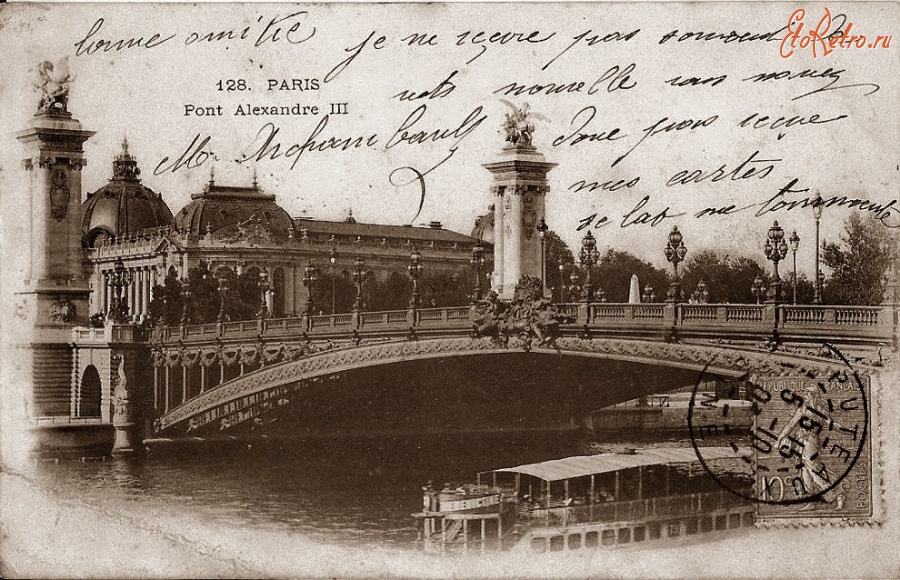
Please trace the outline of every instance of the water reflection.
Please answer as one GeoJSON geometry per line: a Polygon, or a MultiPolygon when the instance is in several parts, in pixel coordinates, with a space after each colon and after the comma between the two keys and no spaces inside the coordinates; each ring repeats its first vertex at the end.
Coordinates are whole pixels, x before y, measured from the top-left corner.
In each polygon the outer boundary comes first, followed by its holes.
{"type": "Polygon", "coordinates": [[[356,545],[389,544],[413,548],[417,533],[416,524],[410,516],[421,508],[423,483],[468,482],[480,471],[584,453],[661,445],[689,446],[688,440],[664,441],[608,440],[597,446],[569,433],[532,433],[523,434],[303,440],[242,443],[224,446],[197,446],[186,449],[160,449],[143,456],[96,462],[63,461],[38,465],[39,479],[59,493],[79,497],[96,505],[185,516],[215,525],[256,528],[305,534],[313,539],[356,545]]]}

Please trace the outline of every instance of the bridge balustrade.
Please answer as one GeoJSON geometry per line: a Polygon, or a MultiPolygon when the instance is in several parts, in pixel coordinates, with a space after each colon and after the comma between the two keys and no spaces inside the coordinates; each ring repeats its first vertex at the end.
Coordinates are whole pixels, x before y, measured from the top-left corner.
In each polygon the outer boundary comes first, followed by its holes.
{"type": "Polygon", "coordinates": [[[729,322],[750,323],[759,323],[764,321],[764,312],[765,306],[755,305],[740,305],[736,306],[725,306],[724,320],[729,322]]]}
{"type": "Polygon", "coordinates": [[[472,324],[470,318],[470,311],[469,307],[453,307],[449,308],[425,309],[419,311],[418,322],[420,327],[424,329],[447,328],[472,329],[472,324]]]}
{"type": "Polygon", "coordinates": [[[326,329],[331,330],[339,330],[350,331],[352,324],[352,314],[336,314],[332,315],[323,315],[313,316],[309,318],[309,332],[321,331],[326,329]]]}
{"type": "MultiPolygon", "coordinates": [[[[581,303],[559,305],[557,309],[574,323],[561,325],[563,333],[590,330],[594,332],[621,335],[643,335],[676,331],[681,336],[727,336],[731,338],[764,339],[776,331],[782,336],[805,339],[837,336],[890,342],[894,339],[896,314],[893,306],[834,306],[751,304],[666,304],[581,303]]],[[[154,330],[154,341],[161,342],[209,343],[217,340],[236,341],[299,337],[348,338],[354,333],[400,335],[410,330],[468,332],[472,329],[469,306],[353,313],[242,321],[177,327],[160,327],[154,330]]]]}
{"type": "Polygon", "coordinates": [[[757,335],[771,333],[777,321],[775,317],[775,309],[768,305],[721,305],[699,304],[684,304],[678,306],[676,316],[679,331],[690,332],[722,334],[726,333],[736,336],[744,334],[757,335]]]}
{"type": "Polygon", "coordinates": [[[406,309],[393,311],[362,313],[360,324],[364,329],[371,329],[381,327],[389,328],[404,327],[409,324],[409,313],[406,309]]]}

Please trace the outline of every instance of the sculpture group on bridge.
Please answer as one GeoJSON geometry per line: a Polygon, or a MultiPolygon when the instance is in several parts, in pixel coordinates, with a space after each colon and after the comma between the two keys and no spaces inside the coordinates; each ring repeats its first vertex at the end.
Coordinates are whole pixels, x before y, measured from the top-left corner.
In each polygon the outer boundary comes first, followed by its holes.
{"type": "Polygon", "coordinates": [[[573,322],[574,318],[562,314],[556,305],[544,297],[542,280],[534,277],[524,276],[518,282],[511,302],[502,302],[495,291],[491,291],[487,299],[476,301],[472,308],[473,329],[475,336],[487,336],[505,347],[511,336],[519,336],[528,350],[533,339],[537,338],[539,346],[555,344],[560,323],[573,322]]]}

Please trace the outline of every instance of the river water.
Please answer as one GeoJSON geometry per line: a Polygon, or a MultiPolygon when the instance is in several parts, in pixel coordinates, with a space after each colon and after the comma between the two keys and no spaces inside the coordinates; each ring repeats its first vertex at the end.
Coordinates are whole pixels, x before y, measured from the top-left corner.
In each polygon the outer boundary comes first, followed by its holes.
{"type": "Polygon", "coordinates": [[[383,545],[414,549],[418,529],[411,514],[420,510],[424,483],[471,482],[480,471],[585,453],[662,445],[690,446],[688,439],[638,441],[608,438],[602,443],[590,442],[570,432],[531,432],[514,434],[432,435],[405,435],[401,437],[339,438],[308,440],[269,440],[223,445],[200,444],[186,448],[155,448],[145,456],[97,461],[64,460],[39,464],[38,475],[41,483],[66,496],[73,496],[95,505],[129,505],[146,513],[188,513],[197,521],[214,526],[297,533],[314,540],[351,546],[383,545]]]}

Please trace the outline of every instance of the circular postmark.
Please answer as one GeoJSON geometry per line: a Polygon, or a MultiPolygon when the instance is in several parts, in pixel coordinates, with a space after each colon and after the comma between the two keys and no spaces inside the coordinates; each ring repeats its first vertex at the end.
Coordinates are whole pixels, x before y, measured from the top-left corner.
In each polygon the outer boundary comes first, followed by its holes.
{"type": "Polygon", "coordinates": [[[845,364],[848,369],[820,376],[722,378],[701,372],[692,394],[688,410],[688,423],[691,440],[699,461],[709,475],[722,487],[748,500],[758,502],[760,515],[777,516],[807,515],[799,513],[815,509],[817,516],[827,515],[844,516],[856,509],[868,508],[868,504],[848,500],[859,496],[854,485],[869,481],[871,476],[861,471],[868,468],[868,383],[855,372],[842,354],[828,344],[824,346],[845,364]],[[725,438],[735,454],[750,471],[754,485],[741,488],[710,467],[710,459],[704,456],[704,442],[711,437],[725,438]],[[714,379],[718,387],[714,394],[701,390],[701,385],[714,379]],[[751,412],[742,414],[735,411],[743,406],[751,412]]]}

